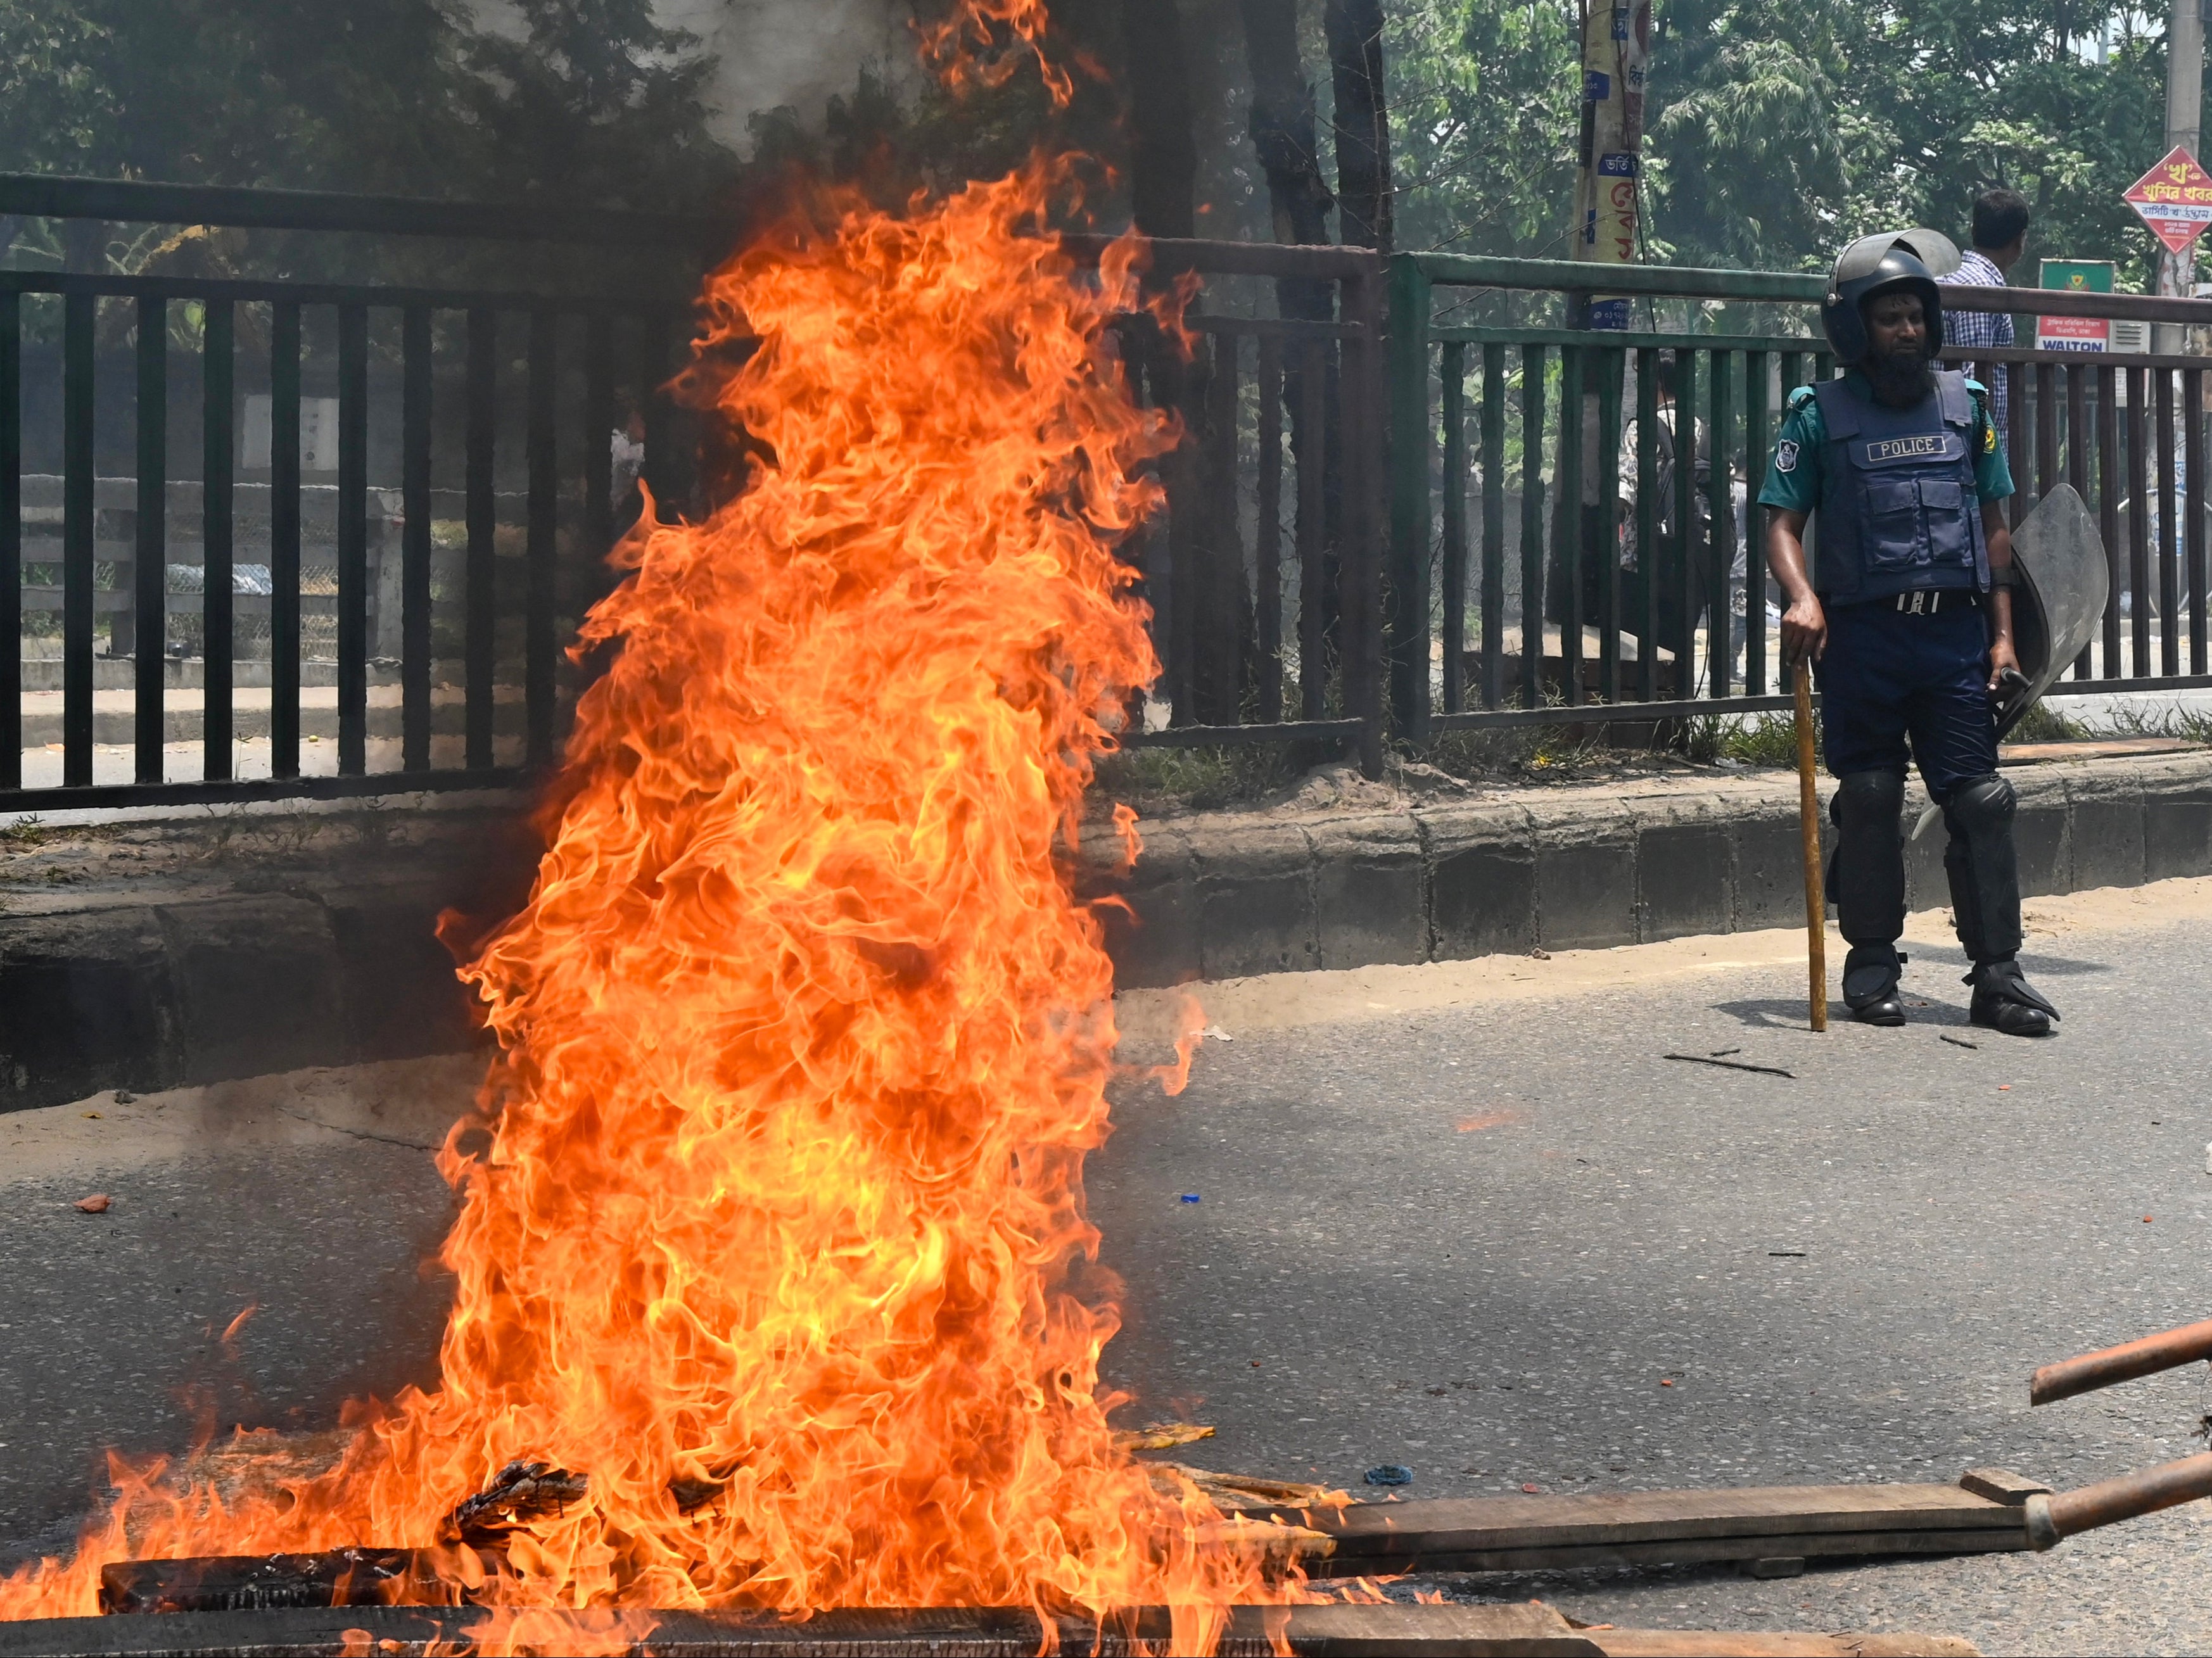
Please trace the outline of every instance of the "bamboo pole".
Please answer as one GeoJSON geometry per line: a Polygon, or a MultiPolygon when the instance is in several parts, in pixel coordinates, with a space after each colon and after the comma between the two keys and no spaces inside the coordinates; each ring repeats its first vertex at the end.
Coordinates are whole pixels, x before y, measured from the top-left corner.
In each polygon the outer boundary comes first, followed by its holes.
{"type": "Polygon", "coordinates": [[[1825,953],[1825,896],[1821,862],[1809,662],[1801,659],[1795,665],[1795,714],[1808,957],[1810,1028],[1818,1033],[1827,1029],[1827,994],[1825,953]]]}

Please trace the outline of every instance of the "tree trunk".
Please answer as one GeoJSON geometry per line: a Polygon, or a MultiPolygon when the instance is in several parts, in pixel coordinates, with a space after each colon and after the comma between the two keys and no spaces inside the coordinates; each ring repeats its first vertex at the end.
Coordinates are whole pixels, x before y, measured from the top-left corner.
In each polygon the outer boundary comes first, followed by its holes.
{"type": "Polygon", "coordinates": [[[1335,102],[1334,123],[1342,240],[1389,253],[1393,250],[1393,208],[1388,114],[1382,39],[1383,20],[1381,0],[1327,0],[1323,21],[1331,58],[1335,102]]]}
{"type": "Polygon", "coordinates": [[[1197,166],[1188,76],[1177,0],[1123,0],[1126,76],[1132,131],[1131,165],[1133,216],[1137,230],[1154,238],[1188,238],[1195,234],[1194,193],[1197,166]]]}
{"type": "MultiPolygon", "coordinates": [[[[1249,70],[1255,91],[1249,118],[1249,132],[1269,187],[1274,240],[1296,245],[1322,245],[1332,242],[1327,216],[1335,203],[1323,179],[1318,154],[1313,95],[1298,55],[1297,0],[1240,0],[1249,70]]],[[[1327,283],[1283,283],[1282,288],[1317,288],[1327,297],[1327,283]]],[[[1328,317],[1330,313],[1300,310],[1295,314],[1328,317]]]]}
{"type": "MultiPolygon", "coordinates": [[[[1131,338],[1156,405],[1176,410],[1183,419],[1185,439],[1160,468],[1169,501],[1165,592],[1152,591],[1156,639],[1175,724],[1232,723],[1237,716],[1233,665],[1224,688],[1221,661],[1235,662],[1237,628],[1233,607],[1222,615],[1216,485],[1209,459],[1214,449],[1207,354],[1188,359],[1176,346],[1153,332],[1131,338]]],[[[1134,228],[1152,238],[1188,238],[1195,235],[1196,148],[1178,0],[1122,0],[1124,84],[1129,95],[1130,171],[1134,228]]]]}
{"type": "MultiPolygon", "coordinates": [[[[1238,0],[1254,96],[1249,117],[1249,131],[1269,188],[1273,238],[1293,245],[1326,245],[1334,242],[1328,216],[1336,204],[1324,178],[1318,151],[1313,94],[1299,52],[1297,0],[1238,0]]],[[[1283,388],[1295,469],[1301,544],[1320,547],[1322,568],[1318,584],[1299,580],[1300,603],[1318,605],[1322,662],[1299,661],[1300,714],[1311,719],[1326,713],[1325,689],[1338,641],[1341,469],[1339,446],[1330,437],[1338,428],[1339,386],[1333,351],[1324,357],[1322,419],[1308,420],[1306,351],[1294,342],[1285,352],[1283,388]],[[1322,472],[1318,526],[1304,522],[1314,499],[1304,484],[1311,466],[1322,472]]],[[[1279,314],[1285,319],[1330,322],[1335,319],[1334,283],[1316,278],[1284,278],[1276,282],[1279,314]]]]}

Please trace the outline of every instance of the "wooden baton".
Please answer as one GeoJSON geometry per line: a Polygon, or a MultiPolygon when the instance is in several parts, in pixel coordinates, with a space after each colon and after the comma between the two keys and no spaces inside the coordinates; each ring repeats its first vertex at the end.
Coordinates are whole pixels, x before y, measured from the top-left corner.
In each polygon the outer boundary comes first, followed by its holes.
{"type": "Polygon", "coordinates": [[[1801,659],[1796,664],[1794,714],[1799,781],[1801,829],[1808,950],[1809,1014],[1811,1029],[1818,1033],[1827,1029],[1827,998],[1825,953],[1825,894],[1820,849],[1809,662],[1801,659]]]}

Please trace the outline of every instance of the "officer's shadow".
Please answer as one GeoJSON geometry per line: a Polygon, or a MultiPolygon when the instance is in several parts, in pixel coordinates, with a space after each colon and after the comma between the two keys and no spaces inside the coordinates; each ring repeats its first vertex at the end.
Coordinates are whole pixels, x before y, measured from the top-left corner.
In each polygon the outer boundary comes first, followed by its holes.
{"type": "MultiPolygon", "coordinates": [[[[1940,975],[1954,964],[1928,960],[1924,970],[1916,951],[1907,950],[1917,958],[1907,967],[1901,990],[1909,1022],[1941,1026],[1968,1026],[1971,991],[1962,984],[1956,984],[1958,1001],[1946,999],[1966,968],[1959,963],[1949,983],[1940,975]]],[[[1806,1023],[1806,1004],[1803,997],[1741,999],[1712,1004],[1713,1011],[1733,1017],[1749,1029],[1803,1031],[1806,1023]]],[[[2045,979],[2065,979],[2112,971],[2109,963],[2023,953],[2022,964],[2032,983],[2045,979]]],[[[1831,962],[1830,1020],[1838,1022],[1850,1018],[1835,980],[1838,964],[1831,962]]]]}

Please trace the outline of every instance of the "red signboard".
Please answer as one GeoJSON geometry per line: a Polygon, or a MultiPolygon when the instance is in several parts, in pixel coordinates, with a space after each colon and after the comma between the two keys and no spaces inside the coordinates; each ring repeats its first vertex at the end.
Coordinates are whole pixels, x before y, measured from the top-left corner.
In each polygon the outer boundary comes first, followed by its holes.
{"type": "Polygon", "coordinates": [[[2124,193],[2126,199],[2169,251],[2177,254],[2185,252],[2212,223],[2212,175],[2208,175],[2185,148],[2178,146],[2124,193]]]}

